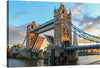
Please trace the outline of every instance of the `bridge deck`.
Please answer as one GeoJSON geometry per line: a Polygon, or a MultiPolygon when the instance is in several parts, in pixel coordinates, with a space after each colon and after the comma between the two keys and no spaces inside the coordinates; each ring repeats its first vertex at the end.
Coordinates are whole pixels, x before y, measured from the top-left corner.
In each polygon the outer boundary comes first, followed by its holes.
{"type": "Polygon", "coordinates": [[[70,47],[66,47],[63,49],[68,50],[75,50],[88,49],[96,49],[100,48],[100,44],[96,44],[98,45],[92,45],[80,46],[70,47]]]}

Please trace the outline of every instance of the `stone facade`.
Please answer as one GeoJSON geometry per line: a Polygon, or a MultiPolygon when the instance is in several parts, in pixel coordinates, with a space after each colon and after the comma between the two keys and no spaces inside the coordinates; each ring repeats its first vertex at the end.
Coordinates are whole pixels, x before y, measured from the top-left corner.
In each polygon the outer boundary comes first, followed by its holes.
{"type": "Polygon", "coordinates": [[[35,23],[35,21],[33,21],[32,24],[28,25],[27,27],[27,31],[26,36],[27,34],[26,43],[26,50],[29,51],[31,49],[34,42],[36,38],[36,36],[39,36],[39,34],[36,34],[32,32],[30,32],[28,31],[36,27],[37,27],[35,23]]]}
{"type": "Polygon", "coordinates": [[[27,31],[26,36],[27,34],[26,43],[26,49],[27,51],[31,49],[31,46],[32,48],[31,42],[35,40],[34,35],[35,37],[35,33],[29,33],[29,29],[30,30],[36,27],[35,21],[33,21],[32,24],[28,25],[27,27],[27,31]],[[33,39],[32,40],[32,38],[33,38],[33,39]]]}
{"type": "Polygon", "coordinates": [[[64,24],[62,20],[61,22],[61,19],[65,21],[66,23],[71,24],[72,23],[72,19],[71,16],[72,18],[71,13],[70,9],[68,14],[67,11],[65,8],[63,3],[62,2],[59,9],[56,9],[55,7],[54,14],[54,45],[56,46],[55,50],[55,54],[56,58],[58,55],[59,57],[61,53],[64,53],[65,56],[67,56],[69,61],[72,60],[74,60],[78,58],[78,56],[77,51],[72,51],[74,50],[68,51],[64,50],[64,47],[68,47],[73,46],[75,45],[72,45],[72,33],[64,24]]]}
{"type": "Polygon", "coordinates": [[[70,10],[68,15],[67,13],[67,10],[65,9],[64,4],[61,4],[59,9],[55,9],[54,12],[54,45],[61,47],[63,46],[64,48],[64,44],[65,46],[67,42],[68,43],[72,46],[72,34],[70,30],[65,26],[61,20],[62,19],[66,22],[70,24],[71,24],[71,14],[70,10]]]}
{"type": "MultiPolygon", "coordinates": [[[[40,48],[43,41],[44,41],[44,37],[39,37],[40,34],[39,33],[35,33],[35,32],[29,32],[29,30],[30,30],[37,27],[37,26],[36,26],[35,21],[32,22],[33,23],[27,26],[27,33],[26,34],[27,35],[27,38],[26,38],[26,52],[20,52],[20,56],[22,54],[22,56],[26,57],[26,58],[39,58],[39,57],[42,57],[43,58],[43,54],[42,54],[42,51],[39,51],[40,48]],[[31,57],[31,52],[38,53],[39,55],[38,57],[36,56],[31,57]],[[32,47],[33,45],[34,44],[34,46],[33,49],[31,50],[32,47]],[[36,42],[34,43],[34,42],[36,42]],[[40,55],[41,54],[41,56],[40,55]],[[36,40],[36,41],[35,41],[36,40]]],[[[38,31],[38,30],[37,30],[38,31]]]]}

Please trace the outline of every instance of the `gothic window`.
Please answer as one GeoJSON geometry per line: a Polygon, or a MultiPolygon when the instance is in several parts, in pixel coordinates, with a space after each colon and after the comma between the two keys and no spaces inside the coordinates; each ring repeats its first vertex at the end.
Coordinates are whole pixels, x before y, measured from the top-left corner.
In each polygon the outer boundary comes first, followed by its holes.
{"type": "Polygon", "coordinates": [[[33,28],[33,25],[30,27],[33,28]]]}
{"type": "Polygon", "coordinates": [[[65,33],[64,31],[64,35],[65,37],[65,33]]]}
{"type": "Polygon", "coordinates": [[[66,35],[68,35],[68,29],[66,32],[66,35]]]}
{"type": "Polygon", "coordinates": [[[64,10],[62,10],[62,13],[64,13],[64,10]]]}
{"type": "Polygon", "coordinates": [[[66,30],[64,26],[63,28],[63,34],[65,37],[65,30],[66,30]]]}
{"type": "Polygon", "coordinates": [[[70,41],[64,41],[64,45],[65,47],[69,47],[70,45],[70,41]]]}
{"type": "Polygon", "coordinates": [[[35,39],[34,38],[34,36],[31,36],[31,40],[35,39]]]}
{"type": "Polygon", "coordinates": [[[33,38],[30,39],[33,40],[33,38]]]}
{"type": "Polygon", "coordinates": [[[65,27],[63,27],[63,31],[65,31],[65,27]]]}

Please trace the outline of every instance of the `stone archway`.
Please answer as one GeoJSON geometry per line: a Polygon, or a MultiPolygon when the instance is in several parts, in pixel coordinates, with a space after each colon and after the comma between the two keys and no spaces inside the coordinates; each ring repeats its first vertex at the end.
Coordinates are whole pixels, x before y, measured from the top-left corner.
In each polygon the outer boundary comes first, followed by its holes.
{"type": "Polygon", "coordinates": [[[64,43],[64,47],[70,47],[70,41],[67,40],[67,41],[62,42],[64,43]]]}

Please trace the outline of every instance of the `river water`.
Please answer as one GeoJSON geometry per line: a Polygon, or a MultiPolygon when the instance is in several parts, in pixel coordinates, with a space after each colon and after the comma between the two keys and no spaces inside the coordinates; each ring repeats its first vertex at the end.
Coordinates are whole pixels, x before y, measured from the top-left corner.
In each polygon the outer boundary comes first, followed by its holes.
{"type": "MultiPolygon", "coordinates": [[[[12,59],[8,59],[8,63],[9,67],[28,67],[41,66],[45,66],[47,64],[44,64],[44,60],[43,59],[35,60],[26,60],[12,59]]],[[[77,62],[73,62],[72,65],[88,65],[86,64],[94,65],[94,64],[98,65],[99,64],[100,66],[100,55],[91,55],[87,56],[79,56],[78,61],[77,62]]]]}

